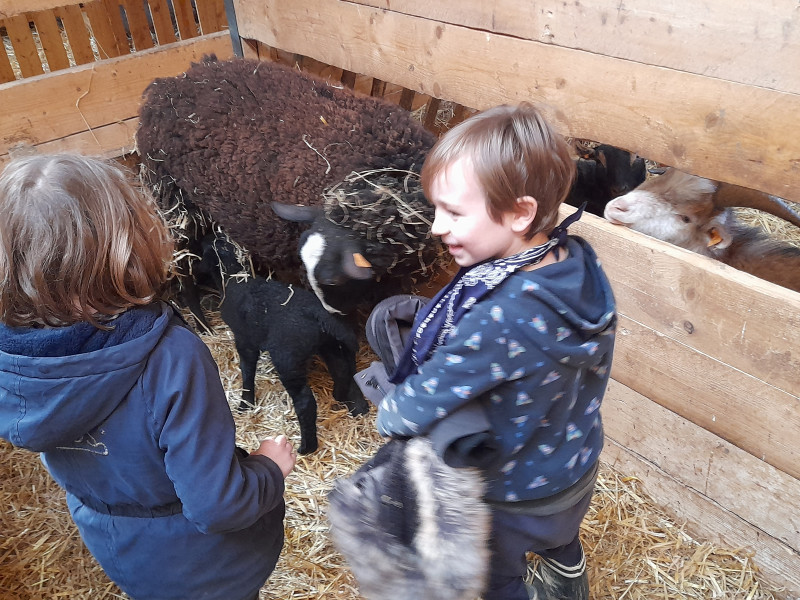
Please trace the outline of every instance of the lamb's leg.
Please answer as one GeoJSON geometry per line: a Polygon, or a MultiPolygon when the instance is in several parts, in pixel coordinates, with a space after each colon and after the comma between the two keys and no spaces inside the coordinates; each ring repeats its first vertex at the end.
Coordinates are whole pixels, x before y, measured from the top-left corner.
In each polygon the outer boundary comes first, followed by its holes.
{"type": "Polygon", "coordinates": [[[188,308],[194,318],[198,331],[202,329],[208,333],[213,333],[213,329],[206,319],[200,301],[200,292],[191,274],[181,275],[179,279],[178,301],[184,306],[188,308]]]}
{"type": "Polygon", "coordinates": [[[237,351],[239,355],[240,367],[242,378],[242,399],[240,404],[238,410],[242,411],[251,409],[255,407],[255,375],[258,361],[260,356],[260,352],[257,348],[236,344],[237,351]]]}
{"type": "Polygon", "coordinates": [[[271,358],[280,379],[290,397],[291,397],[300,428],[301,442],[298,450],[299,454],[307,454],[316,451],[318,447],[316,423],[317,417],[317,404],[313,393],[307,382],[307,360],[296,361],[290,357],[281,357],[281,355],[271,353],[271,358]]]}
{"type": "Polygon", "coordinates": [[[356,371],[356,355],[339,344],[327,345],[320,349],[320,353],[326,365],[333,382],[333,395],[335,400],[347,407],[349,414],[353,416],[365,414],[369,411],[369,404],[361,392],[353,377],[356,371]]]}

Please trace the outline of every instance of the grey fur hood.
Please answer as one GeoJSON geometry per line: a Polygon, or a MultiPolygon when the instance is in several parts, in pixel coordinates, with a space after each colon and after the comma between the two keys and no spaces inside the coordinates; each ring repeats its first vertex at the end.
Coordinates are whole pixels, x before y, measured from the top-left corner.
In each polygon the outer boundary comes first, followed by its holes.
{"type": "Polygon", "coordinates": [[[429,438],[392,439],[368,462],[349,478],[340,479],[329,495],[329,520],[334,543],[347,560],[358,581],[361,594],[370,600],[393,600],[397,598],[413,598],[417,600],[472,600],[480,595],[485,585],[489,557],[490,511],[483,501],[484,485],[476,468],[453,468],[445,464],[429,438]]]}

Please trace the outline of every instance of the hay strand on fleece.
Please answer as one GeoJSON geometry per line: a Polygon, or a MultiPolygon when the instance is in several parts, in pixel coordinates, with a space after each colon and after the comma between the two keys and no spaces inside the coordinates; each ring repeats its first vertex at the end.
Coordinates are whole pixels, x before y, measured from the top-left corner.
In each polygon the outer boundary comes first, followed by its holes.
{"type": "Polygon", "coordinates": [[[391,274],[400,264],[405,272],[409,267],[418,269],[421,275],[429,274],[437,264],[441,264],[444,260],[442,246],[430,233],[434,215],[434,208],[425,198],[418,173],[412,171],[392,169],[376,169],[367,171],[353,172],[323,193],[326,217],[332,222],[346,227],[369,244],[398,246],[402,248],[393,264],[387,266],[386,271],[391,274]]]}
{"type": "MultiPolygon", "coordinates": [[[[602,465],[595,497],[582,529],[593,600],[674,600],[678,599],[773,600],[777,597],[761,581],[751,556],[742,551],[717,547],[692,538],[648,498],[643,483],[602,465]]],[[[330,381],[321,363],[314,366],[310,380],[318,399],[320,449],[314,454],[300,457],[296,469],[287,480],[286,544],[275,572],[261,592],[261,600],[359,599],[356,582],[345,563],[327,538],[326,496],[336,478],[349,474],[373,454],[382,443],[374,428],[374,413],[354,418],[333,401],[330,381]]],[[[0,499],[5,509],[0,513],[0,597],[4,600],[38,600],[48,598],[69,598],[73,600],[106,600],[127,598],[105,575],[86,551],[67,512],[62,491],[50,479],[36,455],[0,442],[0,499]]],[[[252,450],[263,437],[286,433],[296,445],[299,441],[299,432],[291,403],[268,359],[260,360],[256,379],[258,406],[252,412],[237,412],[241,388],[237,357],[230,332],[215,313],[211,315],[215,333],[202,336],[217,360],[237,425],[237,443],[252,450]]],[[[376,357],[364,347],[357,358],[361,369],[376,357]]]]}

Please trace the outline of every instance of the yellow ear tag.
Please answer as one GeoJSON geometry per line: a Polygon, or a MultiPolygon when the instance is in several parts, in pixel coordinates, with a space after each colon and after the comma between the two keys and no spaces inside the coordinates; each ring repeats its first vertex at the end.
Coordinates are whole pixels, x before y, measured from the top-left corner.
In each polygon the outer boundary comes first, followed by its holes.
{"type": "Polygon", "coordinates": [[[370,262],[364,257],[359,253],[353,253],[353,257],[355,265],[359,267],[368,268],[372,266],[370,262]]]}
{"type": "Polygon", "coordinates": [[[710,247],[714,246],[722,242],[722,238],[716,228],[712,228],[710,231],[710,235],[708,245],[706,246],[710,247]]]}

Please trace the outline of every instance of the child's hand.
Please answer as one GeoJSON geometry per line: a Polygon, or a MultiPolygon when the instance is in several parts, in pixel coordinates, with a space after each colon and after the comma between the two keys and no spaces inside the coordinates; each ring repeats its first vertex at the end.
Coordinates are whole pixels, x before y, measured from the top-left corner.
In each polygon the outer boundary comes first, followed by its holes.
{"type": "Polygon", "coordinates": [[[251,454],[256,454],[266,456],[275,462],[282,471],[284,478],[291,472],[295,465],[298,455],[285,435],[280,435],[276,438],[267,438],[262,441],[258,449],[251,454]]]}

